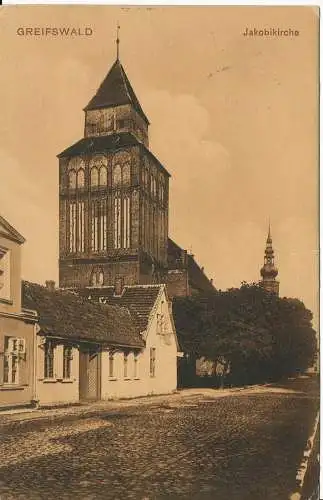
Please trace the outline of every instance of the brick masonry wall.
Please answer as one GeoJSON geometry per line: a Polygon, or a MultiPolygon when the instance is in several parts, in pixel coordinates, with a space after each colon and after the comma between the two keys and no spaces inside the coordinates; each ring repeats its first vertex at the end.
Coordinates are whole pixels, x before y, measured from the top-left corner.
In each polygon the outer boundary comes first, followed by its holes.
{"type": "Polygon", "coordinates": [[[81,263],[73,264],[63,260],[60,264],[59,273],[59,285],[61,288],[76,287],[83,287],[90,286],[91,282],[91,277],[93,269],[99,269],[103,271],[104,275],[104,285],[114,285],[116,278],[120,276],[124,277],[124,284],[132,285],[133,284],[137,284],[139,279],[139,266],[138,261],[126,262],[116,262],[98,263],[94,262],[89,264],[87,263],[81,263]]]}

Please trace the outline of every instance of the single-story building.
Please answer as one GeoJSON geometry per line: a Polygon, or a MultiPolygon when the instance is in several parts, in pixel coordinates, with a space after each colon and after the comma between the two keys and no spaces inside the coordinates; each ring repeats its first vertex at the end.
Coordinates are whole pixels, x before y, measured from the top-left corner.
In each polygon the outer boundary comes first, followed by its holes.
{"type": "Polygon", "coordinates": [[[37,336],[36,379],[36,397],[41,405],[64,403],[74,403],[81,400],[95,400],[169,393],[177,388],[177,361],[178,345],[165,285],[148,285],[144,287],[126,287],[120,291],[109,288],[111,302],[106,297],[95,295],[95,288],[91,289],[91,294],[80,294],[75,291],[55,289],[53,282],[47,282],[47,287],[23,281],[23,306],[36,309],[39,317],[39,330],[37,336]],[[131,300],[124,302],[121,297],[128,298],[126,288],[133,288],[131,300]]]}

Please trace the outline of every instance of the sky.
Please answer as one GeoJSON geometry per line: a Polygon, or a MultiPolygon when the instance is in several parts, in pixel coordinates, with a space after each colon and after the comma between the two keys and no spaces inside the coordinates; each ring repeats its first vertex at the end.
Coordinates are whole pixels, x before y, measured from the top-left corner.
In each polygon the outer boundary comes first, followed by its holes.
{"type": "Polygon", "coordinates": [[[116,58],[115,34],[118,21],[120,25],[120,58],[140,102],[150,121],[150,148],[170,173],[170,235],[179,245],[190,250],[218,289],[224,289],[259,280],[269,219],[279,273],[280,295],[300,298],[314,313],[316,325],[318,316],[318,63],[318,11],[312,7],[114,7],[93,6],[9,6],[1,8],[0,99],[0,212],[27,240],[23,248],[23,279],[41,283],[48,279],[58,280],[58,154],[83,136],[84,118],[83,108],[94,94],[116,58]],[[17,34],[17,28],[50,27],[91,28],[92,36],[25,36],[17,34]],[[250,29],[276,28],[298,30],[299,36],[279,37],[243,36],[246,27],[250,29]]]}

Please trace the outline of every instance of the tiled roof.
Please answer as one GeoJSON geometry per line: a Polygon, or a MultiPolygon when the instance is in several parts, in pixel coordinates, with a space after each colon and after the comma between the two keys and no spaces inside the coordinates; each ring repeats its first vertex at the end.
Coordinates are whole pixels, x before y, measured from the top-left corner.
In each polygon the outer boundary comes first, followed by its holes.
{"type": "Polygon", "coordinates": [[[101,84],[95,95],[84,109],[85,110],[99,109],[109,107],[126,104],[131,104],[138,113],[140,114],[147,124],[150,124],[138,100],[127,76],[121,62],[117,59],[101,84]]]}
{"type": "Polygon", "coordinates": [[[108,304],[123,307],[128,309],[133,317],[137,327],[140,328],[140,331],[144,331],[147,327],[150,314],[156,302],[156,300],[161,289],[164,285],[142,285],[124,286],[122,296],[116,296],[114,293],[115,289],[113,286],[103,287],[90,287],[83,289],[80,293],[95,300],[99,297],[104,297],[108,304]]]}
{"type": "Polygon", "coordinates": [[[58,290],[51,290],[40,285],[24,281],[22,285],[22,297],[23,307],[36,310],[39,316],[39,325],[42,333],[45,334],[69,339],[95,341],[115,345],[134,347],[144,347],[144,342],[128,309],[113,305],[107,305],[92,302],[70,291],[58,290]]]}
{"type": "Polygon", "coordinates": [[[76,155],[103,152],[110,150],[116,151],[122,148],[133,146],[138,146],[160,166],[166,174],[170,177],[169,173],[166,169],[148,148],[145,147],[135,136],[128,132],[118,132],[120,133],[101,136],[84,137],[57,155],[58,158],[65,157],[70,157],[76,155]]]}
{"type": "Polygon", "coordinates": [[[129,131],[124,133],[112,134],[108,135],[100,136],[87,137],[83,138],[72,145],[59,154],[58,157],[71,156],[78,154],[86,153],[103,152],[110,149],[117,149],[128,146],[134,146],[140,144],[138,140],[129,131]]]}

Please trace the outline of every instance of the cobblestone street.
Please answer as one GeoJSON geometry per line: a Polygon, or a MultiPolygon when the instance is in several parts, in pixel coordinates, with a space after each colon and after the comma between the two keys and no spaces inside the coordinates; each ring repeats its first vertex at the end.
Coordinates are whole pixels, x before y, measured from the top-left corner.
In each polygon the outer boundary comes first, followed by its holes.
{"type": "Polygon", "coordinates": [[[170,498],[203,499],[260,499],[287,500],[296,487],[296,472],[308,437],[311,433],[318,407],[317,380],[304,378],[288,382],[285,387],[265,387],[261,390],[249,389],[230,393],[220,398],[221,392],[209,390],[182,398],[168,397],[162,402],[153,398],[148,404],[127,405],[99,411],[96,415],[80,417],[70,421],[38,422],[20,428],[17,423],[2,425],[1,436],[0,500],[23,499],[131,499],[146,500],[170,498]]]}

